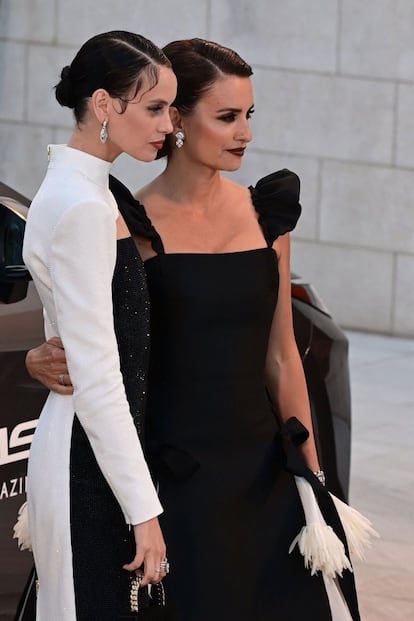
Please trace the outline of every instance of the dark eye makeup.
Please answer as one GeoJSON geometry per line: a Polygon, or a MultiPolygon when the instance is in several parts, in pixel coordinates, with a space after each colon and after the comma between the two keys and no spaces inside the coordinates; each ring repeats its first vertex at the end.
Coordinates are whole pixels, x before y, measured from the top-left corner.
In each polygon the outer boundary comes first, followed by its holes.
{"type": "Polygon", "coordinates": [[[155,113],[163,110],[163,105],[159,104],[156,105],[148,106],[148,110],[155,113]]]}
{"type": "MultiPolygon", "coordinates": [[[[237,115],[241,113],[241,110],[235,110],[233,111],[229,111],[229,112],[218,117],[218,119],[224,122],[230,123],[235,121],[237,117],[237,115]]],[[[248,111],[246,114],[246,118],[249,120],[254,112],[254,107],[252,106],[248,111]]]]}

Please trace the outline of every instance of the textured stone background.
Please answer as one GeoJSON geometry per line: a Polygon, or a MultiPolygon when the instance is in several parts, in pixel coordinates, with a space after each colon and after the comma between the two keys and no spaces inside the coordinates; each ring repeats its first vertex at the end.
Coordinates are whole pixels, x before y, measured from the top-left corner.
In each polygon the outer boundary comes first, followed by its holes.
{"type": "MultiPolygon", "coordinates": [[[[414,4],[413,0],[153,0],[99,0],[0,0],[0,179],[31,197],[41,180],[46,166],[45,144],[67,140],[72,122],[70,113],[56,105],[52,90],[62,66],[70,61],[78,46],[88,37],[101,31],[118,28],[139,31],[161,45],[175,38],[202,36],[233,47],[255,67],[256,114],[253,123],[255,138],[238,179],[249,185],[262,175],[281,167],[290,167],[301,176],[304,214],[293,237],[292,268],[314,283],[339,323],[346,327],[409,336],[414,336],[414,212],[414,4]]],[[[142,165],[122,156],[113,171],[134,190],[159,170],[161,164],[142,165]]]]}

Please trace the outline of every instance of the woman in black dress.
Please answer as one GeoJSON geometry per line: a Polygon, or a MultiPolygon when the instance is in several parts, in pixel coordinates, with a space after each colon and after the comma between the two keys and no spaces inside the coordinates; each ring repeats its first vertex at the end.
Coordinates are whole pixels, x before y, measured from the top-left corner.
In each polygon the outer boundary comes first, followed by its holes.
{"type": "MultiPolygon", "coordinates": [[[[254,108],[249,66],[233,51],[210,42],[194,39],[170,44],[164,48],[178,78],[178,92],[171,113],[175,130],[167,144],[167,169],[134,197],[114,178],[110,186],[144,260],[151,304],[151,348],[146,423],[146,451],[165,511],[161,521],[172,569],[165,582],[169,601],[182,611],[185,621],[246,621],[359,620],[359,613],[351,570],[344,568],[340,579],[307,570],[297,546],[289,553],[290,544],[306,522],[294,474],[309,480],[322,501],[324,519],[329,520],[346,547],[343,530],[332,502],[315,475],[321,476],[314,440],[304,373],[293,335],[290,292],[289,231],[293,229],[300,214],[298,177],[285,169],[261,179],[254,188],[244,188],[221,176],[220,170],[237,170],[251,137],[249,120],[254,108]],[[287,431],[294,416],[309,430],[309,436],[296,451],[287,431]]],[[[30,369],[33,375],[41,365],[42,353],[35,352],[30,369]]]]}

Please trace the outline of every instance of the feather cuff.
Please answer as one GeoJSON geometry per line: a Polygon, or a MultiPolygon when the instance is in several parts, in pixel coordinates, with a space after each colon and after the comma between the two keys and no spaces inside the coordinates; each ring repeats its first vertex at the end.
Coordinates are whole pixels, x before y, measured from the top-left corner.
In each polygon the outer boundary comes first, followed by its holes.
{"type": "Polygon", "coordinates": [[[32,551],[32,544],[30,535],[28,513],[27,500],[20,508],[18,512],[18,518],[16,523],[13,528],[13,538],[17,539],[18,546],[20,550],[26,550],[32,551]]]}
{"type": "Polygon", "coordinates": [[[345,533],[350,552],[363,561],[365,549],[371,547],[373,538],[378,538],[379,534],[372,526],[371,521],[356,510],[340,500],[332,494],[330,494],[334,503],[342,523],[345,533]]]}
{"type": "Polygon", "coordinates": [[[304,558],[305,567],[311,569],[311,576],[320,571],[328,577],[333,578],[337,575],[341,576],[344,569],[352,570],[350,562],[346,555],[344,546],[331,527],[327,525],[322,515],[311,486],[304,478],[295,476],[295,480],[301,500],[305,514],[306,524],[292,542],[289,549],[290,554],[296,545],[304,558]]]}
{"type": "MultiPolygon", "coordinates": [[[[312,576],[320,570],[326,577],[333,578],[342,575],[344,570],[353,571],[350,561],[346,554],[344,545],[332,528],[324,520],[311,485],[302,477],[294,476],[305,515],[306,524],[292,542],[289,549],[290,554],[296,545],[304,558],[305,567],[310,568],[312,576]]],[[[372,527],[371,522],[357,511],[330,494],[334,503],[345,532],[350,552],[355,553],[358,558],[363,558],[364,548],[371,546],[371,538],[380,536],[372,527]]]]}

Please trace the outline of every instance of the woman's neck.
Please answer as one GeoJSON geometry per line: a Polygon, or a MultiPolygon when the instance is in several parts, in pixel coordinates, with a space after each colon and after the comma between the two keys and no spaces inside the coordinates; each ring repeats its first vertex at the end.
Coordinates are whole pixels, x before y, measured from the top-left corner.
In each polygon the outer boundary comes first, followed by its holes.
{"type": "Polygon", "coordinates": [[[204,209],[217,204],[217,200],[221,193],[223,181],[220,171],[211,169],[206,166],[192,162],[190,164],[184,160],[172,158],[167,164],[166,168],[158,178],[158,183],[161,191],[165,192],[169,199],[176,203],[183,204],[190,204],[196,207],[204,209]]]}
{"type": "Polygon", "coordinates": [[[101,159],[109,162],[113,162],[119,154],[119,149],[115,149],[108,143],[104,144],[100,142],[98,129],[94,128],[94,131],[87,129],[83,129],[75,128],[70,139],[67,144],[68,146],[90,154],[101,159]]]}

